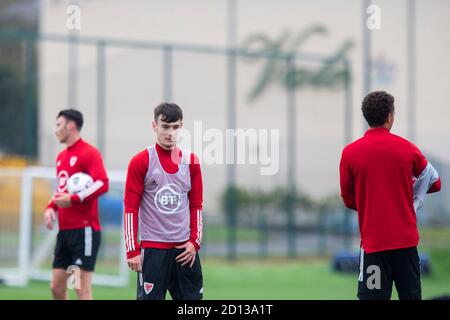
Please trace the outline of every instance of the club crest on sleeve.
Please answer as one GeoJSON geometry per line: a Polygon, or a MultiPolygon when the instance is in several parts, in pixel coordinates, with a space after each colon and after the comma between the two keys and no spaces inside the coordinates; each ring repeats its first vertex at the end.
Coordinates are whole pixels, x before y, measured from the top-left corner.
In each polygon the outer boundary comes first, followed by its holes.
{"type": "Polygon", "coordinates": [[[153,290],[154,284],[152,283],[144,282],[144,290],[146,294],[148,294],[153,290]]]}

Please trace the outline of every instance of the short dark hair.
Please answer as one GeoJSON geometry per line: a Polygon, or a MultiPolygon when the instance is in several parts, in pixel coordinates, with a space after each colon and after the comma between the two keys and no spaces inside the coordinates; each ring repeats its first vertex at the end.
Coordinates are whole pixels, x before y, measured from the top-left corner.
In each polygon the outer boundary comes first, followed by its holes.
{"type": "Polygon", "coordinates": [[[386,121],[389,114],[394,112],[395,109],[394,104],[394,97],[386,92],[384,91],[375,91],[370,93],[363,99],[362,106],[362,112],[364,117],[368,123],[370,127],[382,126],[386,121]]]}
{"type": "Polygon", "coordinates": [[[62,116],[63,117],[68,121],[73,121],[76,125],[78,131],[80,131],[83,125],[83,116],[81,112],[77,110],[73,109],[64,109],[66,110],[61,110],[58,114],[57,119],[62,116]]]}
{"type": "Polygon", "coordinates": [[[161,115],[161,120],[168,123],[175,122],[183,119],[183,112],[181,108],[176,104],[175,103],[161,102],[154,110],[154,120],[157,121],[159,116],[161,115]]]}

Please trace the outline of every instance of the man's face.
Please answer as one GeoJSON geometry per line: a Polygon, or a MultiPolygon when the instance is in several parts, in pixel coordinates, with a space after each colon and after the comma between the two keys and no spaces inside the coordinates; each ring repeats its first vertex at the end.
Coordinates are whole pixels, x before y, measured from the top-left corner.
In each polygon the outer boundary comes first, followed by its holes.
{"type": "Polygon", "coordinates": [[[161,120],[162,115],[158,116],[157,121],[152,123],[153,129],[157,135],[157,141],[160,146],[166,149],[173,149],[175,146],[177,141],[179,130],[183,124],[181,120],[174,121],[169,123],[161,120]]]}
{"type": "Polygon", "coordinates": [[[68,121],[65,117],[61,116],[57,118],[56,123],[56,127],[55,134],[57,138],[60,143],[65,143],[67,142],[69,137],[76,131],[76,126],[74,122],[72,121],[68,121]]]}
{"type": "Polygon", "coordinates": [[[62,117],[58,117],[56,121],[56,127],[55,134],[57,138],[60,143],[64,143],[66,142],[69,135],[68,123],[66,119],[65,118],[61,116],[62,117]]]}

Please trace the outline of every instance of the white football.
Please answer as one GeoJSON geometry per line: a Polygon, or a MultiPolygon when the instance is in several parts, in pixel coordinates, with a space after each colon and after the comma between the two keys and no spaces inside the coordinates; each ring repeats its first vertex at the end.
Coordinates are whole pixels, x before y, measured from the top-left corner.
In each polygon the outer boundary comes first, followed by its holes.
{"type": "Polygon", "coordinates": [[[70,176],[70,177],[67,184],[67,189],[70,195],[71,194],[75,194],[83,191],[87,189],[91,186],[93,185],[93,178],[89,175],[85,173],[81,172],[79,172],[70,176]]]}

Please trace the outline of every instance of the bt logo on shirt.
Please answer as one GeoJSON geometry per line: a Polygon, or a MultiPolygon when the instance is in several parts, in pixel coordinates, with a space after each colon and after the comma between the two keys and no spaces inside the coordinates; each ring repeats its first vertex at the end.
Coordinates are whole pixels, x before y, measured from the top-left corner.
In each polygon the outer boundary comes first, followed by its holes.
{"type": "Polygon", "coordinates": [[[168,184],[163,187],[156,193],[155,200],[155,204],[159,211],[165,214],[173,214],[178,210],[181,205],[181,197],[182,191],[177,185],[173,184],[168,184]]]}

